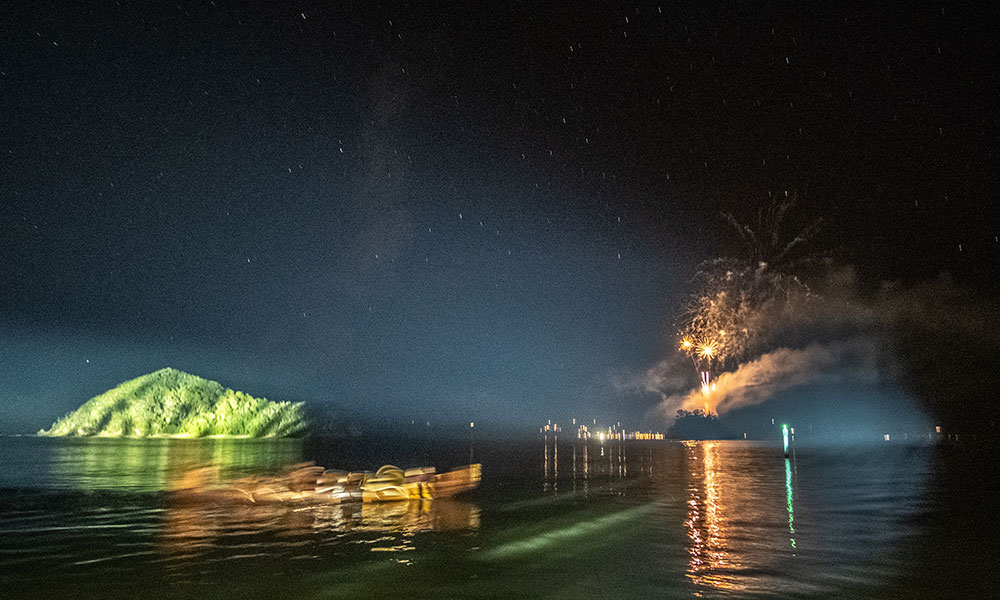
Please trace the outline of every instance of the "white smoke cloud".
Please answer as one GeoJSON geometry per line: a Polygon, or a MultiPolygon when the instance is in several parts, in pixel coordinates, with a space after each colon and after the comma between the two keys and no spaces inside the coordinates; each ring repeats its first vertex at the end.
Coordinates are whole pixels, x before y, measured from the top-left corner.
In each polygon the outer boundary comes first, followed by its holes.
{"type": "MultiPolygon", "coordinates": [[[[822,383],[827,384],[844,382],[873,384],[885,379],[884,349],[873,339],[861,337],[823,345],[815,344],[802,348],[778,348],[741,365],[735,371],[723,373],[714,380],[715,387],[707,398],[699,389],[663,395],[660,408],[668,416],[672,416],[678,409],[691,410],[704,407],[707,399],[716,412],[723,414],[732,409],[760,404],[784,390],[808,384],[822,383]]],[[[653,387],[658,383],[655,376],[646,381],[653,387]]]]}
{"type": "MultiPolygon", "coordinates": [[[[949,397],[935,392],[936,379],[951,382],[943,374],[963,372],[971,361],[943,340],[961,340],[976,348],[994,348],[1000,344],[1000,313],[993,303],[978,299],[957,288],[948,277],[907,288],[888,284],[872,295],[860,294],[851,269],[837,269],[815,287],[817,294],[792,298],[781,306],[764,307],[760,316],[767,330],[758,332],[756,352],[740,364],[711,373],[715,388],[707,397],[698,389],[698,372],[681,353],[671,354],[645,372],[619,382],[619,388],[659,395],[660,401],[655,411],[662,417],[673,419],[678,409],[691,410],[708,407],[720,414],[763,403],[783,391],[816,384],[887,385],[913,390],[931,390],[929,397],[949,397]]],[[[975,369],[981,373],[987,369],[980,365],[975,369]]]]}

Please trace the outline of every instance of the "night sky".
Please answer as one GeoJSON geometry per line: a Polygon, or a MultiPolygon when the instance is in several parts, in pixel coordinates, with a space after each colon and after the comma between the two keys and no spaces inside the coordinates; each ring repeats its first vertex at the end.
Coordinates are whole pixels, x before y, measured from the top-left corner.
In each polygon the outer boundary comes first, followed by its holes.
{"type": "Polygon", "coordinates": [[[576,416],[643,424],[657,398],[623,391],[615,382],[646,369],[676,348],[674,319],[693,272],[702,260],[735,251],[722,211],[747,220],[776,198],[797,197],[789,229],[823,220],[813,245],[856,269],[863,290],[890,280],[912,285],[947,272],[963,287],[995,295],[1000,228],[997,206],[999,14],[928,4],[896,9],[701,3],[652,5],[576,3],[542,9],[534,3],[380,4],[215,2],[161,3],[9,3],[0,14],[0,432],[36,430],[116,383],[170,365],[271,400],[303,400],[389,421],[480,422],[531,429],[544,419],[576,416]]]}

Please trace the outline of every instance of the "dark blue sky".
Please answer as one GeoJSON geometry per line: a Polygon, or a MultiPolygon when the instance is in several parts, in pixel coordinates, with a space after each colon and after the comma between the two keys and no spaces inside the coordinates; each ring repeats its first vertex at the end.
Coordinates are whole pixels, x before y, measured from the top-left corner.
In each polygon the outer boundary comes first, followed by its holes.
{"type": "Polygon", "coordinates": [[[529,426],[544,418],[578,415],[641,421],[656,399],[621,393],[612,384],[620,375],[643,370],[673,349],[673,316],[696,263],[732,248],[719,211],[748,215],[775,195],[796,194],[799,223],[824,218],[821,246],[836,249],[843,261],[861,265],[862,281],[917,280],[947,271],[972,284],[988,280],[997,258],[996,166],[996,14],[964,14],[930,5],[899,14],[799,8],[791,11],[598,4],[562,10],[496,3],[439,7],[218,2],[137,6],[34,4],[0,8],[0,198],[4,206],[0,231],[0,430],[36,430],[100,390],[168,364],[271,399],[300,399],[393,419],[473,420],[529,426]]]}

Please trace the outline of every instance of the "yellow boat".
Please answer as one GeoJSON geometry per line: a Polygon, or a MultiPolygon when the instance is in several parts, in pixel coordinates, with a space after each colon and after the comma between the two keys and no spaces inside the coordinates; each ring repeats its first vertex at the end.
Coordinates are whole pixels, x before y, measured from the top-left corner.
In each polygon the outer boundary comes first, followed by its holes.
{"type": "Polygon", "coordinates": [[[359,486],[362,502],[375,502],[417,499],[433,499],[453,496],[476,488],[481,478],[481,464],[472,464],[439,474],[434,468],[418,468],[404,470],[391,465],[383,466],[373,474],[364,474],[359,486]]]}
{"type": "Polygon", "coordinates": [[[386,464],[375,472],[349,472],[329,470],[310,464],[292,466],[283,476],[270,478],[248,478],[235,481],[221,492],[226,496],[255,503],[270,502],[321,501],[336,503],[351,502],[382,502],[445,498],[475,489],[481,480],[481,464],[471,464],[438,474],[433,467],[405,469],[386,464]]]}

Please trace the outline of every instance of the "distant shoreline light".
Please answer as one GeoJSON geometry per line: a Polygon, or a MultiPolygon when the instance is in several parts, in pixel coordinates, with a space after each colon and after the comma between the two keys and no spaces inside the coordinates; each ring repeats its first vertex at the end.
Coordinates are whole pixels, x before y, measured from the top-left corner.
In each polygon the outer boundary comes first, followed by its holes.
{"type": "MultiPolygon", "coordinates": [[[[610,440],[659,440],[666,439],[664,433],[649,431],[629,431],[622,427],[620,422],[605,429],[597,426],[596,419],[592,419],[592,426],[584,425],[577,425],[577,419],[572,419],[573,425],[577,427],[575,432],[577,439],[597,439],[601,441],[610,440]]],[[[550,433],[557,434],[563,431],[562,427],[550,420],[539,428],[539,433],[547,435],[550,433]]]]}

